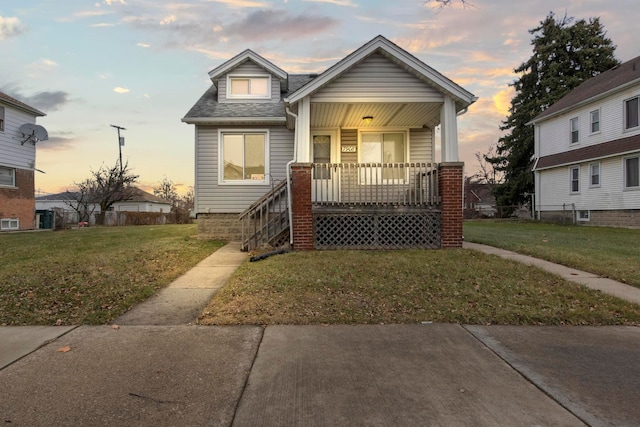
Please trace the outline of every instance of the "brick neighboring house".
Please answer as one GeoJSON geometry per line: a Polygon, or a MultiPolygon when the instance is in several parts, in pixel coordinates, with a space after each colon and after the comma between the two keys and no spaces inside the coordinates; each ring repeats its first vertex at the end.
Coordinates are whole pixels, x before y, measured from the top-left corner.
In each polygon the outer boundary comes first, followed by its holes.
{"type": "Polygon", "coordinates": [[[535,131],[535,161],[534,168],[535,190],[535,208],[538,218],[549,220],[575,214],[575,221],[582,224],[630,227],[640,227],[640,57],[637,57],[585,81],[532,120],[535,131]]]}
{"type": "Polygon", "coordinates": [[[27,135],[20,130],[21,126],[28,124],[35,125],[36,118],[46,116],[42,112],[20,101],[0,92],[0,231],[10,231],[35,229],[35,190],[34,177],[36,150],[34,137],[27,135]]]}
{"type": "Polygon", "coordinates": [[[246,50],[210,71],[211,86],[181,120],[195,126],[195,210],[200,237],[242,241],[245,250],[267,243],[277,245],[288,242],[297,250],[345,248],[360,249],[421,247],[460,247],[462,243],[463,166],[458,157],[457,117],[477,100],[475,96],[384,37],[379,35],[320,74],[290,74],[251,50],[246,50]],[[436,126],[440,126],[441,163],[436,162],[436,126]]]}
{"type": "Polygon", "coordinates": [[[465,179],[464,194],[464,217],[469,219],[473,218],[494,217],[497,212],[497,205],[495,197],[492,193],[492,185],[475,181],[470,178],[465,179]]]}

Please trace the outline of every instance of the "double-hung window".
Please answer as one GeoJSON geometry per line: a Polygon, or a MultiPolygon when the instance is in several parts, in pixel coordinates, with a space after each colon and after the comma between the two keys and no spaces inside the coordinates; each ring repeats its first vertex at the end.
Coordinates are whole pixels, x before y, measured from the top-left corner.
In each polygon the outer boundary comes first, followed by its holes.
{"type": "Polygon", "coordinates": [[[574,144],[579,142],[579,121],[578,116],[574,118],[570,119],[570,131],[571,139],[570,137],[571,144],[574,144]]]}
{"type": "Polygon", "coordinates": [[[0,107],[0,132],[4,132],[5,114],[5,108],[1,106],[0,107]]]}
{"type": "Polygon", "coordinates": [[[230,98],[255,99],[266,99],[270,98],[270,91],[271,81],[269,76],[228,76],[227,85],[227,97],[230,98]]]}
{"type": "Polygon", "coordinates": [[[625,129],[630,129],[638,127],[640,123],[640,107],[639,103],[640,101],[640,97],[636,97],[625,101],[625,129]]]}
{"type": "Polygon", "coordinates": [[[572,194],[576,194],[580,192],[580,168],[579,166],[569,167],[570,175],[570,193],[572,194]]]}
{"type": "Polygon", "coordinates": [[[590,112],[590,130],[591,134],[599,133],[600,131],[600,110],[595,110],[590,112]]]}
{"type": "Polygon", "coordinates": [[[6,167],[0,166],[0,186],[16,187],[15,186],[15,169],[6,167]]]}
{"type": "Polygon", "coordinates": [[[268,131],[252,131],[241,132],[243,131],[220,131],[220,182],[224,184],[256,184],[265,183],[268,172],[268,131]]]}
{"type": "Polygon", "coordinates": [[[589,186],[592,188],[600,187],[600,164],[599,162],[597,163],[591,163],[589,166],[589,186]]]}
{"type": "Polygon", "coordinates": [[[624,189],[640,189],[640,156],[630,157],[624,159],[624,189]]]}

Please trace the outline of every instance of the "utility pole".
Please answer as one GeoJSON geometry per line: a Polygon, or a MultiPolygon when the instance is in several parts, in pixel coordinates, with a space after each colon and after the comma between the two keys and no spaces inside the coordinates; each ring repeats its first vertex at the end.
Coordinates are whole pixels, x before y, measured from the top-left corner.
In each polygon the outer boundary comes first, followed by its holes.
{"type": "Polygon", "coordinates": [[[127,130],[123,127],[122,127],[115,125],[109,125],[112,127],[117,129],[118,136],[119,156],[120,169],[121,175],[123,171],[122,156],[122,152],[121,148],[124,144],[124,137],[120,137],[120,131],[123,130],[127,130]]]}

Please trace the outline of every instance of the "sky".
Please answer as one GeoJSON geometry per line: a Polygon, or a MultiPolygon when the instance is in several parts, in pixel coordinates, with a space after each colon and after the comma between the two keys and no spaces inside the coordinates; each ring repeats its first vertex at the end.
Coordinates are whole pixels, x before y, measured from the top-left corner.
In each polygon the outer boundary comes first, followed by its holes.
{"type": "Polygon", "coordinates": [[[0,0],[0,90],[48,114],[36,121],[49,131],[49,140],[37,143],[36,167],[46,173],[36,173],[36,195],[60,192],[89,177],[93,169],[115,165],[119,154],[117,131],[111,125],[123,127],[122,158],[139,178],[140,187],[152,191],[165,177],[175,183],[181,194],[194,184],[194,126],[181,123],[181,119],[211,84],[207,72],[248,48],[290,73],[321,72],[379,34],[387,38],[480,98],[458,121],[460,160],[464,161],[467,175],[473,174],[479,166],[474,154],[486,152],[502,134],[499,128],[506,116],[514,92],[510,86],[517,78],[513,70],[532,55],[530,29],[535,28],[550,13],[582,19],[598,17],[615,45],[617,58],[624,62],[640,55],[640,32],[636,31],[640,6],[636,0],[484,0],[452,1],[449,7],[441,8],[432,0],[107,0],[0,0]]]}

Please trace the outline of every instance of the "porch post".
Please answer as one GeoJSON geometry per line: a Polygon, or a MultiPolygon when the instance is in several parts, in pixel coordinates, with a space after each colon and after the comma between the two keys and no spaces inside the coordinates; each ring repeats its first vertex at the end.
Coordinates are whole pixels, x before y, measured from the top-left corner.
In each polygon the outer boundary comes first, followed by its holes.
{"type": "Polygon", "coordinates": [[[291,184],[292,206],[292,222],[291,226],[293,231],[293,246],[294,250],[314,250],[313,231],[313,219],[312,208],[311,187],[312,163],[295,163],[291,165],[291,184]]]}
{"type": "Polygon", "coordinates": [[[441,244],[441,248],[462,248],[463,219],[463,169],[464,163],[460,162],[444,162],[439,165],[438,178],[439,193],[441,197],[441,213],[442,217],[441,244]]]}
{"type": "Polygon", "coordinates": [[[457,118],[455,102],[452,98],[445,96],[443,105],[441,108],[441,152],[442,162],[459,162],[458,151],[457,124],[457,118]]]}
{"type": "Polygon", "coordinates": [[[296,124],[296,130],[297,140],[295,144],[295,148],[297,151],[296,156],[297,162],[311,162],[310,135],[310,100],[308,96],[300,100],[298,108],[298,118],[296,124]]]}

